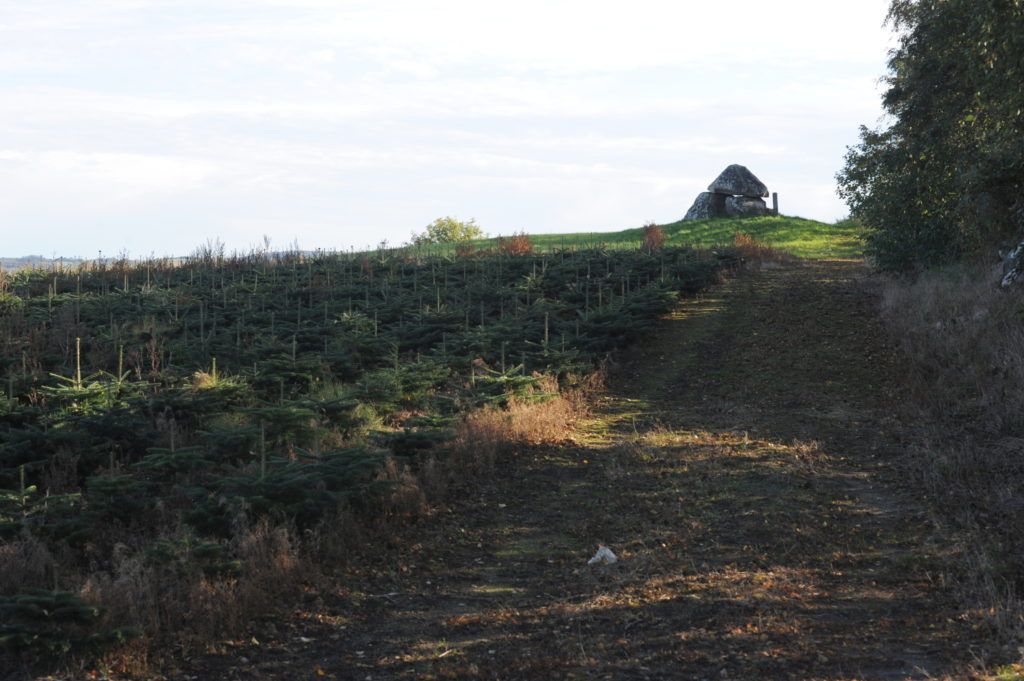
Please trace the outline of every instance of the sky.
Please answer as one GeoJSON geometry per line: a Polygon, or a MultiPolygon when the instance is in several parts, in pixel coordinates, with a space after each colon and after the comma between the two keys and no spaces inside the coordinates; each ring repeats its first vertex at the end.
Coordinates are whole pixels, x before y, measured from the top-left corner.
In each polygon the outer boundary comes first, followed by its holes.
{"type": "Polygon", "coordinates": [[[438,217],[471,218],[488,234],[612,231],[680,219],[700,192],[730,163],[744,164],[778,195],[781,213],[828,221],[845,217],[846,207],[835,195],[835,175],[861,124],[876,128],[882,117],[880,79],[894,38],[884,22],[889,1],[733,0],[726,5],[682,0],[519,0],[515,3],[454,0],[0,0],[0,254],[77,257],[185,255],[214,240],[241,252],[270,241],[272,247],[334,250],[403,243],[438,217]]]}

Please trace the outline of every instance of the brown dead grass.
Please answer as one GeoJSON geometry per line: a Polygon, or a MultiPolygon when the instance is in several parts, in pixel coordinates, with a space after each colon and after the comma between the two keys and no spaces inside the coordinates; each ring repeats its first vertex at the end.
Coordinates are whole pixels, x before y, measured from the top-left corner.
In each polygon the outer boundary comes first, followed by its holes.
{"type": "MultiPolygon", "coordinates": [[[[149,665],[157,651],[174,651],[190,654],[204,651],[209,643],[237,633],[249,626],[254,617],[273,611],[296,594],[302,583],[312,577],[314,567],[304,556],[298,539],[289,527],[262,520],[253,526],[241,528],[231,542],[234,555],[243,561],[244,569],[237,578],[209,579],[200,570],[153,565],[142,551],[123,545],[116,548],[111,568],[88,576],[78,590],[83,599],[103,606],[105,627],[134,626],[146,631],[146,639],[109,654],[106,664],[125,673],[138,673],[149,665]]],[[[183,539],[180,533],[166,539],[183,539]]]]}
{"type": "Polygon", "coordinates": [[[551,377],[545,377],[538,387],[539,392],[558,395],[543,402],[512,400],[507,408],[485,408],[469,414],[460,424],[457,437],[453,445],[453,463],[461,469],[479,472],[490,470],[500,455],[518,446],[528,445],[551,444],[565,441],[571,432],[573,422],[584,412],[588,394],[599,388],[603,379],[598,372],[578,382],[577,387],[559,391],[557,381],[551,377]]]}
{"type": "Polygon", "coordinates": [[[1024,291],[1018,288],[1007,291],[998,288],[999,271],[975,267],[964,267],[886,283],[882,313],[904,356],[904,381],[912,399],[906,406],[908,418],[934,424],[921,433],[920,443],[912,449],[912,471],[933,501],[938,521],[957,530],[963,537],[961,585],[965,600],[984,618],[1003,641],[1014,641],[1024,634],[1024,537],[1018,528],[1024,527],[1024,500],[1019,493],[1024,481],[1024,439],[1020,438],[1024,417],[1024,291]]]}
{"type": "Polygon", "coordinates": [[[1018,289],[1007,291],[997,288],[999,272],[966,268],[923,275],[913,281],[892,281],[886,287],[882,312],[912,364],[908,367],[912,379],[909,384],[919,405],[946,420],[956,420],[966,427],[994,434],[1018,432],[1024,423],[1024,327],[1021,323],[1024,312],[1024,293],[1018,289]]]}
{"type": "Polygon", "coordinates": [[[18,538],[0,543],[0,593],[11,593],[22,587],[45,588],[52,585],[54,567],[57,563],[54,557],[44,543],[30,533],[24,531],[18,538]]]}
{"type": "Polygon", "coordinates": [[[381,470],[377,472],[377,479],[390,483],[387,494],[382,504],[382,510],[386,516],[403,518],[421,515],[428,510],[427,485],[407,466],[399,463],[394,458],[389,458],[381,470]]]}
{"type": "Polygon", "coordinates": [[[731,245],[744,264],[751,265],[762,265],[767,262],[782,263],[790,263],[798,260],[793,255],[757,240],[749,234],[738,232],[734,236],[731,245]]]}

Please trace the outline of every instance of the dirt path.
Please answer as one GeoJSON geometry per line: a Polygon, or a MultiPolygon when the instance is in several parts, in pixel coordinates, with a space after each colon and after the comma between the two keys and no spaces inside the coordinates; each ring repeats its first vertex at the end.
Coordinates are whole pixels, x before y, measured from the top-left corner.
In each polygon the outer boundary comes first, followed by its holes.
{"type": "Polygon", "coordinates": [[[877,680],[953,676],[969,656],[966,633],[941,583],[949,560],[889,463],[909,433],[890,416],[887,379],[895,366],[877,328],[874,298],[857,263],[823,262],[754,271],[681,308],[618,375],[572,447],[523,452],[448,511],[393,538],[388,549],[288,616],[258,626],[253,639],[197,660],[181,679],[784,679],[877,680]],[[600,542],[622,558],[616,565],[586,565],[600,542]]]}

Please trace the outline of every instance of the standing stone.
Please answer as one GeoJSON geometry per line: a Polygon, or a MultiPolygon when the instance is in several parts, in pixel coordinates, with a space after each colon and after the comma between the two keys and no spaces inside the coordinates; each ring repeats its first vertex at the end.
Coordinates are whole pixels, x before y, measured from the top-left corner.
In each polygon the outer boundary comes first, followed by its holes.
{"type": "Polygon", "coordinates": [[[730,196],[725,201],[725,214],[730,217],[739,217],[741,218],[768,215],[769,211],[765,202],[762,198],[743,196],[730,196]]]}
{"type": "Polygon", "coordinates": [[[708,187],[708,191],[723,194],[750,197],[765,197],[769,196],[767,187],[743,165],[734,164],[727,167],[708,187]]]}
{"type": "Polygon", "coordinates": [[[686,214],[683,220],[693,220],[720,217],[725,215],[726,207],[726,200],[731,197],[718,193],[705,192],[698,195],[698,196],[686,214]]]}

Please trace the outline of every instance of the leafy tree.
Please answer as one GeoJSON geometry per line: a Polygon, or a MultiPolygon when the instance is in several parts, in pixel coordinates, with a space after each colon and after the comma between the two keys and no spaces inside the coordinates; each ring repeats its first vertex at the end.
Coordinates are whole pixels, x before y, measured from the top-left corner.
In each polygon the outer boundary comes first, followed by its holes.
{"type": "Polygon", "coordinates": [[[413,245],[421,245],[435,243],[457,243],[485,237],[485,234],[473,219],[464,222],[449,216],[447,217],[439,218],[426,227],[424,232],[414,235],[412,241],[413,245]]]}
{"type": "Polygon", "coordinates": [[[860,143],[848,149],[844,168],[838,173],[839,193],[866,228],[867,250],[881,269],[906,270],[954,261],[990,245],[1024,234],[1024,200],[1020,200],[1024,172],[1024,0],[892,0],[887,21],[900,35],[900,44],[891,54],[883,104],[893,123],[885,129],[860,128],[860,143]]]}

